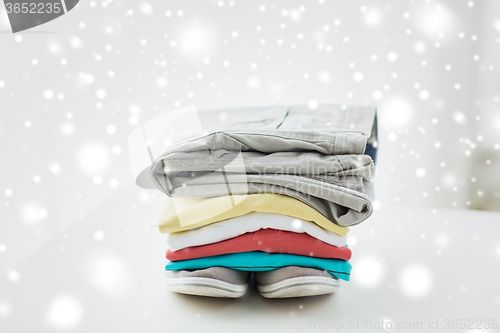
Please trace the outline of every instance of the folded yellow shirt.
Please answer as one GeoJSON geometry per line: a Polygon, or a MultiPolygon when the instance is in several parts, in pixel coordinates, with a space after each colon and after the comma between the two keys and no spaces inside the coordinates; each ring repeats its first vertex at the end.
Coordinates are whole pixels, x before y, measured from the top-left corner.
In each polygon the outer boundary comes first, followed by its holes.
{"type": "Polygon", "coordinates": [[[244,215],[252,212],[269,213],[274,213],[289,216],[307,221],[313,222],[320,226],[341,236],[345,236],[349,230],[347,227],[342,227],[329,220],[316,210],[304,203],[294,198],[285,195],[273,194],[253,194],[251,195],[238,195],[204,198],[187,197],[185,198],[164,196],[164,202],[162,215],[160,220],[159,227],[161,233],[173,233],[193,229],[221,221],[244,215]]]}

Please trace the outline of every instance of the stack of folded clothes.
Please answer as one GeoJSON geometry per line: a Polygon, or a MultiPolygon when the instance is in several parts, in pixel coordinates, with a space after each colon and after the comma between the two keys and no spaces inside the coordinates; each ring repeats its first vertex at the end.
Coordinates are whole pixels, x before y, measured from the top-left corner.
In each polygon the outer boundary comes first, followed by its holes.
{"type": "Polygon", "coordinates": [[[312,109],[305,106],[275,106],[189,112],[179,116],[202,130],[182,129],[152,132],[144,125],[137,134],[148,148],[150,166],[137,175],[137,183],[143,187],[156,187],[166,194],[159,226],[160,232],[168,234],[167,245],[166,283],[170,290],[181,293],[219,297],[240,297],[246,292],[250,271],[254,274],[258,290],[264,297],[273,298],[308,296],[335,292],[340,286],[339,279],[349,281],[351,251],[346,245],[347,227],[358,224],[368,218],[372,212],[374,163],[377,146],[376,108],[367,106],[344,106],[327,104],[312,109]],[[151,136],[153,141],[168,143],[160,149],[151,144],[151,136]],[[160,140],[164,134],[168,139],[160,140]]]}

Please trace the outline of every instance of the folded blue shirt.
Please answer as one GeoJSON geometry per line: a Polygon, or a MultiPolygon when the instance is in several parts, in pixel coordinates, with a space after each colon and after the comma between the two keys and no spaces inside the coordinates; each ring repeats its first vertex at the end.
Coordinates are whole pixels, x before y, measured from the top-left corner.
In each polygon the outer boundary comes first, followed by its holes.
{"type": "Polygon", "coordinates": [[[203,269],[217,266],[231,268],[244,271],[268,271],[287,266],[297,266],[313,268],[325,270],[343,280],[349,281],[352,265],[347,261],[336,259],[328,259],[286,254],[273,254],[257,251],[236,253],[199,258],[168,263],[165,268],[167,270],[188,270],[203,269]]]}

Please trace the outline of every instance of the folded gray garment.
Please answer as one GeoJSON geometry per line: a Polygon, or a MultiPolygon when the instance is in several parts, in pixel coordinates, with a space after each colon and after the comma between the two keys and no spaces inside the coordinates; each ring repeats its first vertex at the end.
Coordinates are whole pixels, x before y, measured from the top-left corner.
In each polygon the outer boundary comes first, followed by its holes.
{"type": "MultiPolygon", "coordinates": [[[[168,181],[163,179],[174,186],[185,183],[194,184],[194,180],[204,181],[206,175],[214,175],[218,172],[221,179],[223,178],[222,171],[229,177],[234,174],[283,175],[293,175],[307,177],[351,188],[360,184],[362,176],[372,176],[374,172],[374,164],[369,155],[326,155],[318,153],[304,152],[282,152],[267,154],[259,152],[239,152],[223,150],[216,151],[199,151],[188,153],[173,153],[160,159],[152,173],[155,180],[159,180],[163,177],[167,177],[168,181]]],[[[162,188],[169,194],[170,188],[162,188]]]]}
{"type": "MultiPolygon", "coordinates": [[[[157,169],[157,164],[162,164],[162,158],[175,153],[194,153],[202,151],[211,152],[223,151],[238,152],[259,152],[269,154],[281,152],[315,152],[327,155],[360,154],[364,153],[367,141],[376,143],[377,132],[376,123],[376,108],[372,106],[352,106],[325,104],[312,109],[304,105],[255,107],[210,110],[197,112],[197,121],[203,130],[197,133],[178,135],[175,138],[167,135],[173,130],[168,130],[164,134],[168,144],[161,141],[162,133],[151,133],[143,127],[145,137],[143,143],[140,144],[150,157],[154,165],[146,168],[138,174],[136,181],[139,186],[147,188],[154,188],[154,184],[149,176],[154,177],[153,169],[157,169]],[[160,152],[158,146],[165,146],[160,152]],[[147,142],[152,142],[150,147],[147,142]]],[[[135,156],[131,156],[132,160],[139,159],[135,156]]]]}
{"type": "Polygon", "coordinates": [[[252,108],[229,110],[225,121],[220,120],[221,109],[199,113],[201,124],[205,120],[206,136],[180,139],[172,144],[154,163],[150,171],[150,179],[157,188],[172,197],[209,197],[231,195],[270,193],[287,195],[298,199],[319,211],[331,221],[342,226],[356,225],[366,219],[372,212],[373,189],[370,180],[374,173],[374,166],[370,156],[363,154],[368,140],[376,139],[375,107],[344,107],[337,105],[322,105],[315,109],[310,109],[306,106],[292,106],[252,108]]]}
{"type": "MultiPolygon", "coordinates": [[[[341,226],[352,226],[360,223],[369,217],[373,210],[371,202],[374,198],[374,190],[372,181],[367,177],[362,179],[363,192],[303,177],[284,175],[279,176],[251,175],[243,175],[241,182],[237,183],[234,179],[229,184],[230,189],[229,193],[236,195],[270,193],[286,195],[297,199],[317,210],[332,222],[341,226]]],[[[207,185],[182,186],[175,189],[174,197],[199,197],[224,196],[228,194],[228,184],[211,184],[207,185]]]]}
{"type": "Polygon", "coordinates": [[[153,179],[157,187],[170,196],[177,196],[176,189],[180,187],[189,187],[195,185],[241,182],[242,175],[251,176],[260,176],[277,177],[288,175],[309,178],[357,190],[362,191],[362,177],[371,177],[374,173],[374,164],[369,155],[324,155],[319,153],[297,152],[285,152],[266,154],[255,152],[239,152],[219,151],[213,152],[199,151],[191,153],[176,153],[161,158],[152,171],[153,179]]]}
{"type": "Polygon", "coordinates": [[[235,158],[236,152],[214,155],[198,152],[194,154],[186,153],[165,157],[163,169],[154,169],[154,178],[156,185],[171,197],[205,197],[224,196],[230,194],[238,195],[267,193],[284,194],[295,198],[314,208],[331,221],[342,226],[352,226],[365,220],[372,212],[371,202],[374,198],[373,187],[370,180],[374,172],[373,162],[368,155],[324,155],[317,153],[308,153],[288,152],[266,155],[254,152],[241,152],[242,158],[235,158]]]}
{"type": "Polygon", "coordinates": [[[200,122],[207,135],[181,138],[165,151],[164,155],[174,152],[186,152],[199,149],[200,145],[205,146],[211,150],[226,149],[236,151],[259,151],[267,153],[285,151],[316,151],[327,155],[344,154],[361,154],[365,151],[366,142],[374,130],[376,108],[372,106],[348,106],[325,104],[312,109],[305,105],[289,106],[278,106],[207,110],[198,112],[200,122]]]}

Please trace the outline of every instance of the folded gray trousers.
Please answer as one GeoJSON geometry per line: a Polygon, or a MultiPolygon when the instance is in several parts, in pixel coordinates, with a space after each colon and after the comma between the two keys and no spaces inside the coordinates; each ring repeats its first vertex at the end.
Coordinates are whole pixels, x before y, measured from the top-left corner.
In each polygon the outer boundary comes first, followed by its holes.
{"type": "Polygon", "coordinates": [[[218,120],[222,110],[200,112],[200,119],[208,135],[178,141],[174,143],[157,158],[150,171],[150,177],[155,186],[168,195],[174,197],[208,197],[238,194],[276,193],[291,196],[311,206],[333,222],[342,226],[350,226],[360,223],[371,214],[374,195],[372,180],[374,165],[369,155],[363,155],[367,142],[376,142],[375,107],[344,107],[337,105],[321,105],[312,110],[304,106],[263,107],[227,110],[232,118],[223,122],[218,120]]]}
{"type": "Polygon", "coordinates": [[[244,158],[233,158],[236,153],[214,154],[206,152],[175,153],[163,158],[163,168],[155,170],[155,179],[159,181],[164,192],[173,197],[209,197],[233,194],[237,195],[267,193],[284,194],[295,198],[314,208],[330,220],[342,226],[354,225],[366,219],[371,213],[371,201],[374,196],[373,189],[370,179],[374,172],[373,162],[368,155],[324,155],[317,153],[296,153],[298,152],[266,154],[254,152],[237,153],[244,158]]]}

